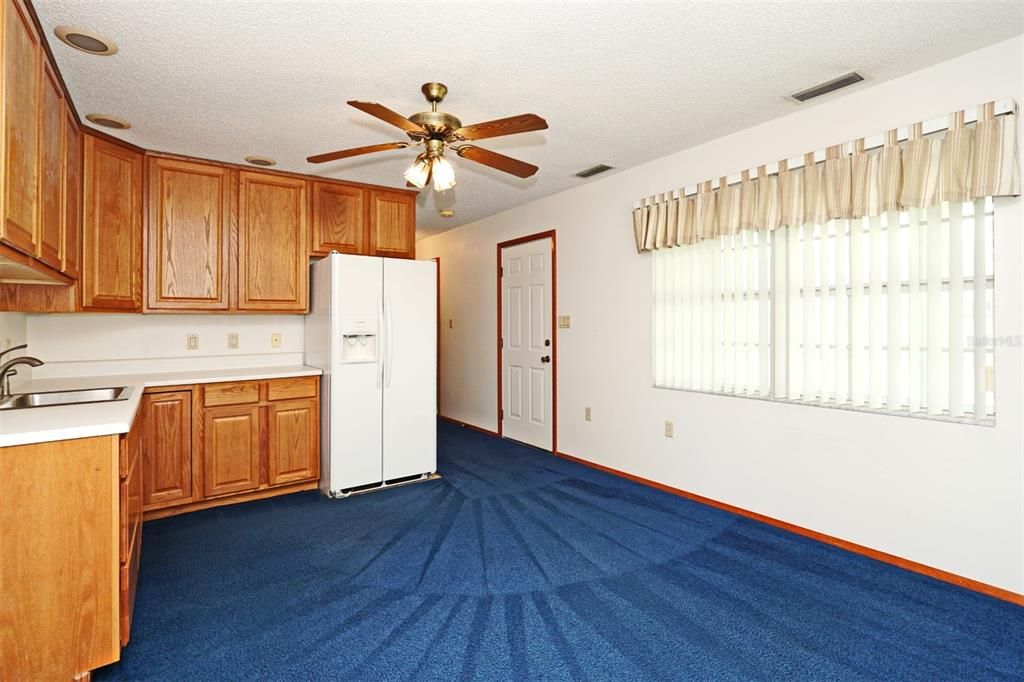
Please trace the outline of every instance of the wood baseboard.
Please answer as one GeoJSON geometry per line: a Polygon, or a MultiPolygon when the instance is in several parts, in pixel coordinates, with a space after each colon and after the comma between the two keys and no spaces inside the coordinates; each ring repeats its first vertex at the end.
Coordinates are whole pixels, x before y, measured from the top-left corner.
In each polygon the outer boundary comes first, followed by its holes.
{"type": "Polygon", "coordinates": [[[149,510],[144,513],[144,521],[149,521],[201,510],[211,508],[241,503],[305,491],[318,489],[318,479],[299,483],[269,488],[191,503],[178,506],[149,510]]]}
{"type": "Polygon", "coordinates": [[[448,423],[465,428],[469,429],[488,435],[498,437],[498,433],[494,431],[465,422],[441,415],[438,415],[438,418],[448,423]]]}
{"type": "Polygon", "coordinates": [[[1024,607],[1024,595],[904,558],[751,511],[602,465],[559,451],[557,456],[603,472],[607,473],[725,511],[761,522],[823,543],[907,570],[1018,605],[1024,607]]]}

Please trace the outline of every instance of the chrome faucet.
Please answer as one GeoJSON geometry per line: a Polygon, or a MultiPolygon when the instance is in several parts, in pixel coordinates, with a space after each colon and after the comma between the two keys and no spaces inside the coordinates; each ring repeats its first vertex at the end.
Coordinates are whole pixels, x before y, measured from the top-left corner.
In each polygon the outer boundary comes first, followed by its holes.
{"type": "MultiPolygon", "coordinates": [[[[27,355],[15,357],[0,365],[0,400],[11,396],[10,384],[10,377],[17,374],[16,366],[25,365],[36,367],[43,365],[43,361],[27,355]]],[[[27,348],[27,344],[22,344],[17,346],[12,347],[0,352],[0,358],[11,352],[27,348]]]]}

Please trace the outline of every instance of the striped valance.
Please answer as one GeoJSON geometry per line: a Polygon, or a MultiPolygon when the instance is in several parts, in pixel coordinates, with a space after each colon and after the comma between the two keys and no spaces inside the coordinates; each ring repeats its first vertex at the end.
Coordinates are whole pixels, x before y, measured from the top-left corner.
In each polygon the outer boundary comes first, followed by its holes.
{"type": "Polygon", "coordinates": [[[876,147],[867,148],[864,139],[827,148],[822,159],[813,152],[804,155],[802,164],[780,161],[775,172],[762,165],[753,177],[745,170],[737,183],[730,183],[727,178],[701,183],[692,194],[684,189],[643,198],[633,210],[633,226],[638,252],[685,245],[750,229],[767,230],[810,223],[822,224],[832,219],[858,218],[911,208],[923,208],[947,201],[966,201],[988,196],[1017,196],[1020,185],[1016,102],[1002,103],[999,116],[993,101],[974,110],[951,113],[947,127],[927,134],[923,123],[888,131],[876,147]]]}

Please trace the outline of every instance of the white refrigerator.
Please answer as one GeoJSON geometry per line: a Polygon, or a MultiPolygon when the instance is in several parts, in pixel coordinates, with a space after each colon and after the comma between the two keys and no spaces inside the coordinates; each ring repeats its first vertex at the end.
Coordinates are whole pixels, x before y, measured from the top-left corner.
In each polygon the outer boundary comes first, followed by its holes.
{"type": "Polygon", "coordinates": [[[321,491],[335,498],[376,485],[407,481],[436,472],[436,262],[334,254],[311,264],[311,306],[305,321],[305,363],[323,370],[321,397],[321,491]]]}

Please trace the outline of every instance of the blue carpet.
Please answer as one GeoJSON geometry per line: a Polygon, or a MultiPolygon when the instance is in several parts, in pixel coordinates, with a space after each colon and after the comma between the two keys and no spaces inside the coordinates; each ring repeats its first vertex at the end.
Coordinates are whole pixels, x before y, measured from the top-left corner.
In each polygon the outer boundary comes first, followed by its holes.
{"type": "Polygon", "coordinates": [[[806,679],[967,680],[1024,678],[1024,609],[629,482],[510,442],[440,424],[440,480],[335,502],[310,492],[145,523],[135,623],[121,662],[98,671],[96,679],[163,680],[315,679],[376,680],[534,679],[647,680],[688,679],[806,679]]]}

